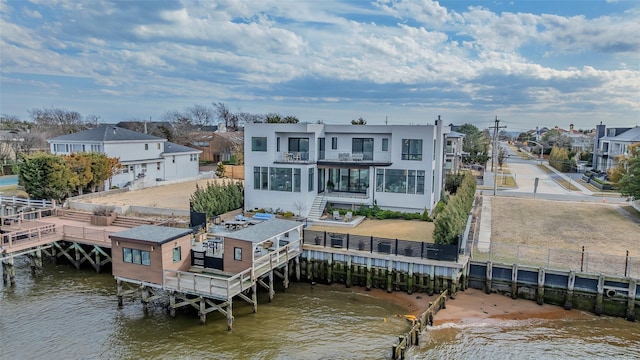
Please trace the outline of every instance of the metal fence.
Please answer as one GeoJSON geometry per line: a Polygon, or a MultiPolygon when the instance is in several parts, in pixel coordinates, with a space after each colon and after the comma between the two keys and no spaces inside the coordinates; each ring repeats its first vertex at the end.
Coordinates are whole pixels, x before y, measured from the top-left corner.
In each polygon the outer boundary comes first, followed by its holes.
{"type": "Polygon", "coordinates": [[[458,245],[452,245],[436,244],[416,241],[384,238],[351,234],[309,230],[304,229],[304,244],[314,245],[326,247],[337,248],[382,254],[399,255],[418,258],[447,261],[457,261],[458,257],[458,245]]]}
{"type": "Polygon", "coordinates": [[[489,251],[479,251],[475,243],[472,249],[472,259],[476,260],[498,262],[506,264],[514,264],[552,269],[629,277],[640,279],[640,257],[633,257],[628,255],[628,250],[626,256],[614,255],[584,251],[584,247],[580,250],[557,249],[491,242],[489,251]]]}

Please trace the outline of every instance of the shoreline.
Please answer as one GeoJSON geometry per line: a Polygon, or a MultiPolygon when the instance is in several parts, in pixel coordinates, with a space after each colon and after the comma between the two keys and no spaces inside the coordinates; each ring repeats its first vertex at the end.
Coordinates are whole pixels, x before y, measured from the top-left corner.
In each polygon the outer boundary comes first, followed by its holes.
{"type": "MultiPolygon", "coordinates": [[[[434,326],[450,323],[461,325],[491,321],[542,319],[550,320],[559,319],[575,319],[596,316],[584,311],[565,310],[563,307],[549,304],[538,305],[535,301],[523,299],[513,299],[509,296],[494,293],[488,294],[481,290],[473,289],[467,289],[463,291],[459,291],[456,295],[456,299],[447,299],[446,308],[439,311],[434,317],[434,326]]],[[[437,295],[430,296],[425,293],[414,293],[410,295],[405,292],[397,291],[389,293],[382,289],[372,289],[368,291],[364,288],[353,286],[350,291],[393,303],[405,309],[407,315],[419,316],[429,307],[429,303],[436,300],[437,295]]],[[[333,284],[328,286],[337,286],[344,287],[344,284],[333,284]]]]}

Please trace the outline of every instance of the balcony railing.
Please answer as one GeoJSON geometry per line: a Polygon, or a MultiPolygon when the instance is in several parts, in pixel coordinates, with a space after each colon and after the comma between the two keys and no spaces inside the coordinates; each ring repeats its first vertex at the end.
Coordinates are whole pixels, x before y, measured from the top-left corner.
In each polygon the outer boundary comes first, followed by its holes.
{"type": "Polygon", "coordinates": [[[280,162],[295,163],[301,163],[316,162],[314,157],[316,155],[312,152],[279,152],[276,157],[276,161],[280,162]]]}
{"type": "Polygon", "coordinates": [[[391,154],[389,151],[381,152],[366,153],[358,152],[347,152],[336,150],[330,151],[325,151],[325,155],[323,159],[318,160],[328,162],[353,163],[387,163],[391,161],[391,154]]]}

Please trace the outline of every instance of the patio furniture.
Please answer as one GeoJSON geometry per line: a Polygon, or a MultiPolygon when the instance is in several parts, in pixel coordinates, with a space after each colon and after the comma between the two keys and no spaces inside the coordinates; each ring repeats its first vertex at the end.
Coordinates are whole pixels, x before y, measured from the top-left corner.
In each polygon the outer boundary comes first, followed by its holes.
{"type": "Polygon", "coordinates": [[[333,216],[334,220],[340,220],[340,216],[339,211],[333,211],[333,216]]]}
{"type": "Polygon", "coordinates": [[[345,221],[349,221],[350,222],[352,220],[353,214],[351,211],[345,214],[345,221]]]}

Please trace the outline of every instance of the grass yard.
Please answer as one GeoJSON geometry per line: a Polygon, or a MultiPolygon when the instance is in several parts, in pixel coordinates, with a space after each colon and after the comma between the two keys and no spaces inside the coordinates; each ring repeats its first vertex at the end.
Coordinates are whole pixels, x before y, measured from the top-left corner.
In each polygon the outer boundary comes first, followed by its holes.
{"type": "Polygon", "coordinates": [[[324,226],[314,225],[309,228],[311,230],[353,234],[358,235],[382,237],[387,238],[403,240],[412,240],[433,243],[433,235],[434,223],[415,220],[403,220],[399,219],[385,220],[367,219],[355,227],[331,226],[324,226]]]}
{"type": "Polygon", "coordinates": [[[492,205],[492,242],[523,245],[536,246],[547,248],[566,249],[579,251],[583,245],[586,252],[603,253],[614,255],[625,255],[628,249],[630,256],[640,257],[640,225],[634,219],[635,214],[628,216],[625,212],[629,213],[629,207],[597,203],[570,202],[554,201],[538,199],[525,199],[501,197],[494,197],[492,205]]]}

